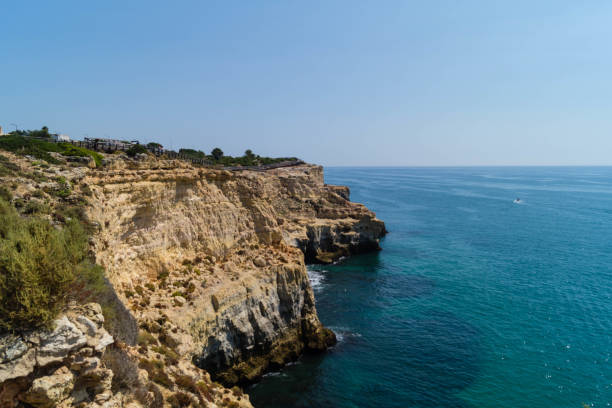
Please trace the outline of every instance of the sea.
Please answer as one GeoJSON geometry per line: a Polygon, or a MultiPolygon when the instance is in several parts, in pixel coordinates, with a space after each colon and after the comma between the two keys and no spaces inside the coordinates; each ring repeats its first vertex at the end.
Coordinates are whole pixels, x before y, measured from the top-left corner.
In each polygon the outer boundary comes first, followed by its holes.
{"type": "Polygon", "coordinates": [[[333,265],[308,267],[320,320],[337,334],[338,344],[326,353],[306,356],[277,372],[270,373],[247,391],[255,408],[405,408],[409,407],[510,408],[563,408],[610,407],[612,396],[612,167],[348,168],[325,168],[326,183],[350,186],[352,201],[363,203],[385,221],[389,234],[381,241],[382,251],[347,258],[333,265]]]}

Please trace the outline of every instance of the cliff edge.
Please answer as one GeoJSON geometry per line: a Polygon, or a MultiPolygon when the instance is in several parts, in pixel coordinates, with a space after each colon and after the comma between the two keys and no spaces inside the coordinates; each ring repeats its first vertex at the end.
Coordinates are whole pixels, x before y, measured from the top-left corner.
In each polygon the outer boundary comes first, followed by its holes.
{"type": "MultiPolygon", "coordinates": [[[[49,365],[25,358],[39,353],[38,344],[21,335],[5,334],[0,337],[0,355],[6,355],[0,366],[0,401],[16,408],[24,403],[38,407],[65,406],[111,407],[130,406],[218,406],[251,407],[248,397],[235,386],[231,391],[214,382],[230,387],[255,381],[265,373],[298,358],[303,352],[324,350],[335,343],[335,334],[319,322],[305,263],[331,263],[347,255],[379,249],[379,240],[385,233],[385,225],[365,206],[349,201],[349,188],[324,184],[322,167],[306,164],[263,171],[245,170],[221,170],[194,166],[180,160],[168,160],[142,155],[132,159],[124,155],[105,155],[102,168],[68,161],[57,154],[60,164],[43,165],[34,159],[2,153],[15,171],[2,180],[11,183],[12,203],[23,208],[42,206],[51,212],[46,216],[53,224],[64,207],[82,209],[81,219],[90,227],[89,254],[104,269],[116,307],[105,323],[96,306],[71,305],[50,329],[37,332],[41,338],[65,326],[75,326],[80,334],[90,330],[81,323],[88,310],[97,310],[92,334],[105,340],[93,353],[75,346],[49,365]],[[107,375],[99,389],[88,388],[89,374],[73,362],[85,357],[95,359],[96,375],[107,375]],[[36,388],[42,380],[48,387],[36,388]],[[20,372],[11,368],[18,362],[20,372]]],[[[56,345],[60,350],[68,340],[63,338],[56,345]]]]}

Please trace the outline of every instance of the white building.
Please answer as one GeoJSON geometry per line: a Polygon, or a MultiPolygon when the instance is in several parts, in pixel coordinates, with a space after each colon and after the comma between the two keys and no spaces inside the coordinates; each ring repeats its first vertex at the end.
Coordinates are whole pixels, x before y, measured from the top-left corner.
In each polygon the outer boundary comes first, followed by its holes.
{"type": "Polygon", "coordinates": [[[57,134],[52,136],[55,141],[58,142],[69,142],[70,140],[69,136],[67,135],[61,134],[57,134]]]}

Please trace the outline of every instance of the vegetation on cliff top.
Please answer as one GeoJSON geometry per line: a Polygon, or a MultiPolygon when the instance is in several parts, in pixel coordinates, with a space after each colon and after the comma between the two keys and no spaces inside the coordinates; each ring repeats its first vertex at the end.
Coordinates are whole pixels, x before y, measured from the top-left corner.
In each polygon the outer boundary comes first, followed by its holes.
{"type": "Polygon", "coordinates": [[[55,143],[49,140],[39,139],[35,138],[32,133],[37,134],[42,131],[26,131],[30,134],[17,134],[14,132],[7,136],[0,137],[0,149],[6,150],[23,156],[30,155],[38,159],[46,161],[53,164],[61,163],[49,153],[56,152],[65,156],[90,157],[94,160],[97,166],[102,165],[102,155],[96,152],[68,143],[55,143]]]}
{"type": "Polygon", "coordinates": [[[201,159],[210,161],[213,164],[228,166],[255,166],[271,164],[287,161],[292,161],[299,160],[295,157],[281,157],[277,158],[263,157],[253,153],[250,149],[245,151],[244,155],[235,157],[226,155],[224,153],[220,148],[215,148],[212,150],[210,155],[206,155],[202,150],[186,149],[183,148],[178,151],[183,156],[192,159],[201,159]]]}

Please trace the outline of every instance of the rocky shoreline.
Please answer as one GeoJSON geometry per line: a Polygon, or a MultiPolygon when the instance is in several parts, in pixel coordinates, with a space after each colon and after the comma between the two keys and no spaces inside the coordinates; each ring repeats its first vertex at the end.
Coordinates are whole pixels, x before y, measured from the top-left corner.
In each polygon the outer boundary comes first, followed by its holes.
{"type": "MultiPolygon", "coordinates": [[[[128,356],[139,364],[141,383],[153,382],[165,401],[178,395],[177,386],[194,399],[198,392],[178,384],[185,373],[206,383],[217,381],[228,387],[254,382],[264,374],[298,358],[303,353],[321,351],[335,343],[335,335],[319,322],[305,263],[328,263],[349,255],[379,249],[379,239],[386,233],[384,223],[363,205],[350,202],[348,188],[324,184],[322,167],[308,164],[259,172],[218,170],[195,167],[180,161],[145,158],[130,160],[124,157],[108,156],[102,169],[77,168],[78,172],[64,171],[66,179],[87,191],[87,217],[96,230],[91,241],[91,251],[98,264],[102,265],[117,295],[139,327],[139,332],[121,339],[128,356]],[[165,361],[164,366],[155,366],[154,361],[165,361]]],[[[248,398],[237,391],[229,398],[219,389],[221,402],[213,395],[204,407],[234,403],[249,407],[248,398]]],[[[4,362],[0,367],[0,375],[9,368],[4,362]]],[[[0,390],[0,398],[9,394],[0,390]]],[[[144,386],[145,392],[157,394],[144,386]]]]}

